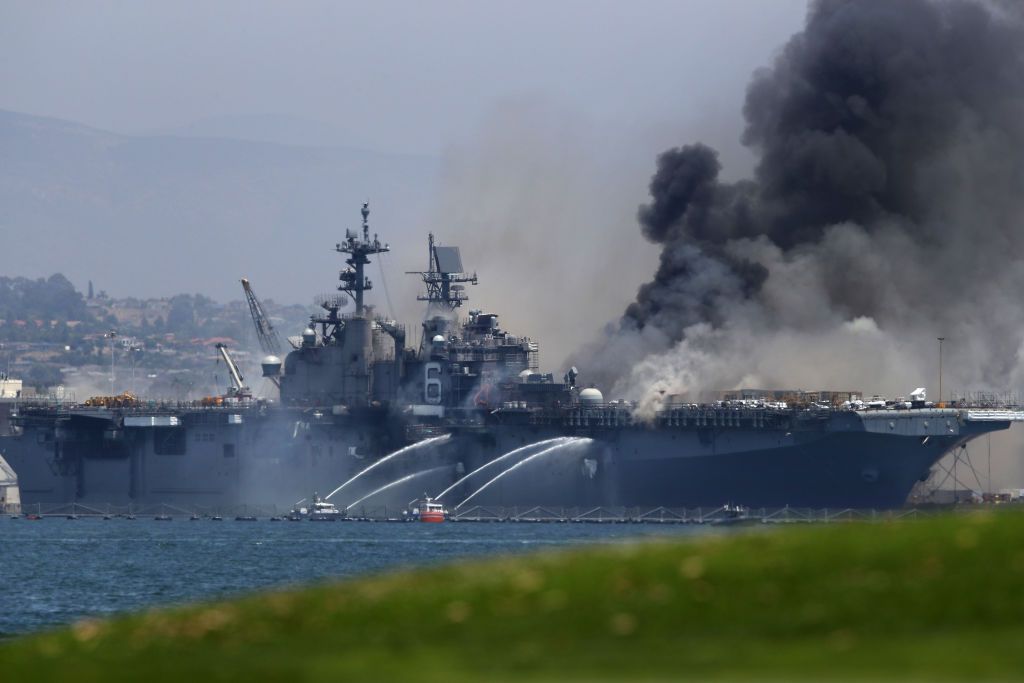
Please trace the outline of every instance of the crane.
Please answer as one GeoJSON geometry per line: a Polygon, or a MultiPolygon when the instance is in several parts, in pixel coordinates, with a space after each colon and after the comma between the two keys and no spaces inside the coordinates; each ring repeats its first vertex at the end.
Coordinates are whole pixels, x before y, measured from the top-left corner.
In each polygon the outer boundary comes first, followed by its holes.
{"type": "Polygon", "coordinates": [[[256,296],[247,278],[242,278],[241,282],[256,330],[260,345],[264,353],[276,356],[280,355],[281,342],[273,326],[264,311],[262,305],[256,296]]]}
{"type": "Polygon", "coordinates": [[[16,473],[14,471],[3,458],[3,453],[0,453],[0,485],[11,486],[16,486],[18,481],[16,473]]]}
{"type": "Polygon", "coordinates": [[[245,385],[243,376],[229,353],[225,344],[218,342],[216,346],[228,369],[232,383],[232,387],[227,394],[241,399],[252,397],[248,387],[245,385]]]}
{"type": "Polygon", "coordinates": [[[269,379],[280,389],[281,380],[281,361],[279,357],[281,346],[280,340],[261,304],[254,292],[247,278],[242,278],[241,283],[244,290],[261,348],[267,355],[262,362],[263,376],[269,379]]]}

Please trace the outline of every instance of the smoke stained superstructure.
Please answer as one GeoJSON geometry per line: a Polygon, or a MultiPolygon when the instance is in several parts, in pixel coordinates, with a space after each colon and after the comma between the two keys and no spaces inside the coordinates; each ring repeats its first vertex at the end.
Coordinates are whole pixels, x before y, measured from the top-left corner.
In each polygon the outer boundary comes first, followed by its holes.
{"type": "Polygon", "coordinates": [[[936,395],[936,336],[948,338],[944,388],[961,390],[983,385],[1003,390],[1021,386],[1020,333],[1024,327],[1022,243],[1024,239],[1024,43],[1020,13],[1004,5],[956,1],[828,0],[811,4],[804,30],[792,37],[769,68],[756,72],[746,94],[744,142],[760,157],[751,181],[722,182],[716,152],[698,143],[662,153],[649,187],[651,199],[637,214],[644,237],[661,247],[658,270],[606,336],[575,356],[587,379],[641,402],[641,410],[654,410],[667,395],[746,386],[860,388],[901,394],[926,383],[936,395]]]}

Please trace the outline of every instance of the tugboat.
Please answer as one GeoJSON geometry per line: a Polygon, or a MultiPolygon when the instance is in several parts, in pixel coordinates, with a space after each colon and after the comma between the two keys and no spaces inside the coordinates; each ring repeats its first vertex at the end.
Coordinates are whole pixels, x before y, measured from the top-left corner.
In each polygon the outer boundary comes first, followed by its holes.
{"type": "Polygon", "coordinates": [[[437,523],[446,521],[448,512],[442,504],[434,501],[427,496],[425,499],[413,501],[409,514],[413,520],[423,522],[437,523]]]}
{"type": "Polygon", "coordinates": [[[313,503],[311,507],[307,508],[302,508],[296,507],[292,512],[289,519],[300,519],[305,517],[312,521],[336,521],[342,518],[343,514],[334,504],[320,498],[315,491],[312,497],[313,503]]]}

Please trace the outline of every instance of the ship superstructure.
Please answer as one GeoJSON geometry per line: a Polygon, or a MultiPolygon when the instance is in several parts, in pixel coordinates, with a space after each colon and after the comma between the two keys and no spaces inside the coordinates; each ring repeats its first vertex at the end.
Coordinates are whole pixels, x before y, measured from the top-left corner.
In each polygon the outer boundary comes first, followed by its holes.
{"type": "Polygon", "coordinates": [[[458,313],[463,303],[468,300],[463,283],[478,284],[477,274],[465,274],[459,248],[437,246],[431,233],[428,237],[430,259],[428,270],[414,273],[420,275],[425,285],[425,293],[417,298],[427,304],[418,354],[409,363],[408,398],[423,405],[419,412],[443,416],[447,409],[468,409],[492,407],[498,396],[497,386],[525,372],[535,371],[538,366],[538,345],[527,338],[510,334],[499,327],[497,314],[470,309],[467,319],[459,320],[458,313]]]}
{"type": "Polygon", "coordinates": [[[336,251],[346,255],[347,268],[340,272],[338,290],[345,294],[325,298],[320,304],[325,313],[311,318],[309,326],[302,333],[300,347],[286,356],[280,384],[281,402],[287,405],[333,406],[357,409],[367,408],[372,402],[387,403],[396,395],[403,373],[402,364],[406,329],[393,321],[374,317],[364,302],[364,293],[372,288],[372,283],[364,272],[370,256],[389,251],[389,245],[381,243],[376,234],[371,240],[369,233],[369,205],[362,206],[362,232],[347,230],[344,242],[336,244],[336,251]],[[350,314],[339,313],[346,302],[346,293],[354,303],[354,312],[350,314]]]}
{"type": "Polygon", "coordinates": [[[377,314],[364,298],[373,286],[365,271],[372,258],[391,249],[369,230],[369,205],[363,205],[361,229],[348,231],[334,249],[346,258],[335,295],[326,296],[282,363],[276,354],[279,343],[247,281],[242,280],[264,352],[263,373],[280,385],[280,402],[254,399],[226,348],[217,349],[230,369],[232,388],[222,397],[198,402],[156,403],[125,396],[85,403],[20,404],[0,440],[0,451],[18,475],[23,506],[75,503],[99,506],[166,504],[207,508],[273,505],[286,510],[312,490],[328,490],[379,463],[379,474],[442,491],[465,474],[519,451],[536,460],[516,474],[528,477],[528,486],[494,485],[479,499],[517,505],[717,506],[727,502],[745,506],[896,507],[942,456],[978,436],[1024,420],[1019,410],[935,405],[919,390],[907,401],[881,403],[849,394],[819,394],[812,400],[746,394],[709,404],[693,404],[670,398],[656,415],[641,420],[627,401],[606,401],[598,389],[580,385],[581,374],[573,367],[560,378],[540,372],[538,343],[501,328],[498,314],[476,308],[461,314],[477,275],[466,271],[458,247],[440,245],[429,235],[427,270],[415,272],[424,282],[425,313],[417,347],[407,347],[405,326],[377,314]],[[423,439],[444,436],[420,452],[407,448],[423,439]],[[390,459],[400,448],[411,452],[405,459],[390,459]]]}

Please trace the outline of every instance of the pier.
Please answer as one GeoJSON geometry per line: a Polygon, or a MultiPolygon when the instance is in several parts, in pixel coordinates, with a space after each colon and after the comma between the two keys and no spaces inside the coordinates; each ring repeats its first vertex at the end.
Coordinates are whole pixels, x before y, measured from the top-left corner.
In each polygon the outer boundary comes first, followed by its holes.
{"type": "MultiPolygon", "coordinates": [[[[537,506],[529,507],[475,506],[449,513],[447,521],[454,523],[565,524],[734,525],[814,524],[864,521],[888,521],[929,517],[941,514],[971,513],[996,508],[991,504],[960,504],[911,507],[892,509],[814,508],[746,508],[735,506],[684,508],[652,507],[576,507],[537,506]]],[[[290,510],[273,506],[241,506],[211,507],[162,504],[135,506],[91,505],[72,503],[52,506],[38,505],[26,506],[20,514],[11,514],[12,518],[118,519],[207,520],[281,521],[288,518],[290,510]]],[[[398,523],[414,521],[403,509],[389,506],[359,506],[340,517],[337,522],[363,522],[398,523]]],[[[998,508],[1016,508],[1019,504],[1007,503],[998,508]]]]}

